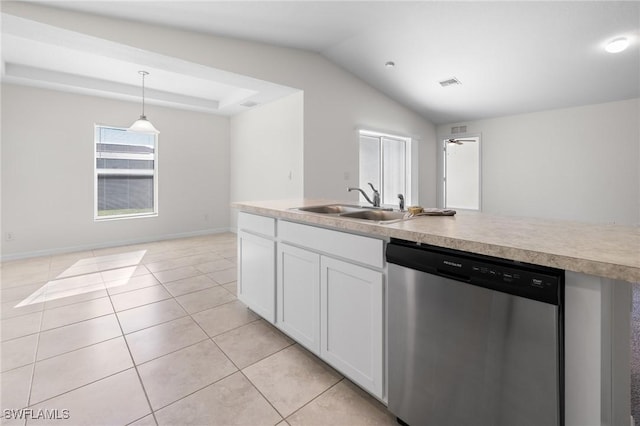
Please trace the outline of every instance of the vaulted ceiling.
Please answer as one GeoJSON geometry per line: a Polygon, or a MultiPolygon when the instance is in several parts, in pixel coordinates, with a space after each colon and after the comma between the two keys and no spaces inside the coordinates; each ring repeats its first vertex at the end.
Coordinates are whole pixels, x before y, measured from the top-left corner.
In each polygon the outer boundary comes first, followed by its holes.
{"type": "MultiPolygon", "coordinates": [[[[35,1],[40,5],[162,25],[198,32],[256,41],[317,52],[435,123],[446,123],[640,97],[640,2],[592,1],[544,2],[326,1],[35,1]],[[612,55],[603,49],[607,42],[619,36],[628,37],[632,44],[626,51],[612,55]],[[438,82],[455,77],[462,84],[443,87],[438,82]],[[386,62],[395,62],[395,67],[385,67],[386,62]]],[[[288,88],[230,75],[204,73],[192,64],[173,62],[167,58],[155,57],[155,72],[166,82],[188,77],[178,93],[169,83],[162,86],[167,104],[200,104],[203,110],[222,111],[219,103],[237,106],[227,108],[227,114],[240,110],[239,104],[254,97],[260,102],[283,96],[288,88]]],[[[93,58],[90,65],[75,68],[72,72],[85,78],[85,86],[100,83],[99,91],[108,92],[112,89],[133,96],[135,86],[100,73],[107,61],[134,75],[137,64],[127,63],[127,52],[121,52],[115,57],[101,56],[99,51],[87,51],[93,58]]],[[[9,40],[14,47],[6,50],[6,38],[3,34],[3,59],[9,64],[4,73],[25,79],[46,71],[56,72],[61,80],[72,71],[53,64],[47,65],[23,54],[38,44],[25,45],[25,35],[14,34],[9,40]]]]}

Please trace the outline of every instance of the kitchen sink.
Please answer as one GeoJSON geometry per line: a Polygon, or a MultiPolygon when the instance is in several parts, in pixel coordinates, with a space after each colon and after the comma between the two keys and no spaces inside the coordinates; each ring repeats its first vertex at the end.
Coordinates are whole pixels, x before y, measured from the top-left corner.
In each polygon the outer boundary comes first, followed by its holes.
{"type": "Polygon", "coordinates": [[[323,205],[317,206],[301,207],[297,208],[297,210],[314,213],[327,214],[339,214],[353,212],[358,212],[362,210],[362,207],[355,205],[332,204],[330,205],[323,205]]]}
{"type": "Polygon", "coordinates": [[[309,206],[295,208],[299,211],[311,213],[321,214],[349,219],[354,219],[367,220],[381,222],[387,222],[401,220],[407,218],[408,214],[405,212],[394,211],[390,208],[383,208],[344,204],[329,204],[327,205],[309,206]]]}
{"type": "Polygon", "coordinates": [[[362,210],[359,211],[341,214],[340,216],[345,218],[362,219],[376,221],[384,221],[399,220],[408,217],[408,213],[406,212],[395,211],[373,210],[362,210]]]}

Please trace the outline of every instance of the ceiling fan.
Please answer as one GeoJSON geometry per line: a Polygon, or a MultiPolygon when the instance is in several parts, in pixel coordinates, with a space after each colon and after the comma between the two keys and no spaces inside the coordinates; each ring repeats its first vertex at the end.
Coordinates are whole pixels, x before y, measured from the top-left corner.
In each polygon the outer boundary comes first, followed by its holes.
{"type": "Polygon", "coordinates": [[[477,140],[475,139],[461,139],[451,138],[447,140],[448,145],[449,144],[454,144],[461,145],[465,142],[477,142],[477,140]]]}

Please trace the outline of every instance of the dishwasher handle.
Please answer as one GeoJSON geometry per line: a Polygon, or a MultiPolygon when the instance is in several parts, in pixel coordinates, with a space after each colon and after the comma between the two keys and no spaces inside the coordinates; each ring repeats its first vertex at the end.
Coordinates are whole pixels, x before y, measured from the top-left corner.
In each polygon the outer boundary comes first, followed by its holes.
{"type": "Polygon", "coordinates": [[[467,275],[459,274],[454,273],[449,271],[445,271],[440,268],[437,268],[437,270],[436,275],[458,281],[469,283],[471,282],[471,277],[467,275]]]}

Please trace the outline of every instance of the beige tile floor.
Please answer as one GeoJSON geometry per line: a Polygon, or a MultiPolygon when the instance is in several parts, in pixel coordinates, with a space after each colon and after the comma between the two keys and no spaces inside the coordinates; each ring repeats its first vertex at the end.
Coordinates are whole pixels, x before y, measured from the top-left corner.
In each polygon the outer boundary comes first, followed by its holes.
{"type": "Polygon", "coordinates": [[[2,263],[0,287],[0,368],[2,424],[13,425],[51,424],[64,425],[391,425],[396,420],[384,407],[334,370],[249,310],[236,299],[236,235],[228,233],[7,262],[2,263]],[[49,420],[39,418],[47,415],[67,419],[49,420]]]}

